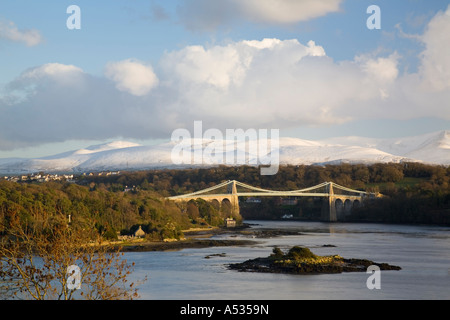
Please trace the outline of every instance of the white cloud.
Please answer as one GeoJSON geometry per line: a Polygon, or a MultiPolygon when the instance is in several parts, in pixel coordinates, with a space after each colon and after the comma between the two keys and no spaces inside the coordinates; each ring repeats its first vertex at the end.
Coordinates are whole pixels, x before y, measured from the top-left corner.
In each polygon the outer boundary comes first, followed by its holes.
{"type": "Polygon", "coordinates": [[[58,63],[50,63],[34,68],[32,68],[23,73],[21,77],[23,79],[39,79],[47,76],[56,77],[67,78],[76,73],[83,73],[82,69],[79,68],[73,65],[66,65],[58,63]]]}
{"type": "Polygon", "coordinates": [[[182,3],[178,8],[178,12],[182,22],[187,28],[195,30],[211,30],[220,26],[224,26],[237,21],[249,21],[259,23],[265,23],[281,25],[291,24],[312,19],[326,15],[330,13],[339,11],[342,0],[240,0],[221,0],[220,2],[208,0],[189,0],[182,3]]]}
{"type": "Polygon", "coordinates": [[[450,4],[445,12],[439,12],[429,23],[426,31],[421,38],[426,47],[426,48],[422,56],[422,64],[421,71],[424,78],[424,82],[433,89],[439,91],[450,89],[450,48],[449,44],[450,26],[450,4]]]}
{"type": "Polygon", "coordinates": [[[386,58],[380,57],[374,59],[370,59],[365,62],[362,68],[375,79],[381,82],[389,83],[393,82],[397,78],[399,73],[398,66],[398,55],[394,53],[390,56],[386,58]]]}
{"type": "Polygon", "coordinates": [[[397,62],[398,57],[394,54],[386,58],[378,57],[338,63],[327,57],[324,48],[311,41],[305,46],[296,40],[265,39],[261,41],[244,41],[206,48],[199,46],[185,48],[179,51],[168,53],[163,59],[161,80],[165,83],[170,83],[171,96],[177,98],[173,100],[169,99],[164,102],[165,110],[176,116],[180,124],[188,125],[194,119],[210,119],[213,126],[239,126],[254,127],[272,125],[280,127],[303,124],[326,124],[341,123],[366,114],[371,107],[367,104],[381,98],[385,99],[390,92],[391,84],[398,77],[397,62]]]}
{"type": "Polygon", "coordinates": [[[142,96],[148,94],[158,83],[158,79],[151,66],[142,64],[142,63],[128,59],[123,61],[110,63],[106,66],[105,71],[106,77],[115,82],[118,90],[128,92],[133,95],[138,96],[142,96]]]}
{"type": "Polygon", "coordinates": [[[0,98],[0,148],[77,139],[102,139],[118,137],[142,139],[168,137],[175,128],[191,128],[194,120],[202,120],[205,128],[217,128],[221,130],[228,128],[284,128],[314,125],[340,124],[351,120],[388,118],[404,120],[423,117],[450,119],[450,65],[448,47],[441,41],[449,29],[448,10],[432,19],[422,38],[425,46],[421,59],[422,65],[418,72],[398,71],[402,56],[395,52],[382,56],[371,52],[347,61],[336,61],[327,55],[325,49],[313,41],[304,44],[295,39],[287,40],[276,39],[248,40],[208,46],[188,46],[179,50],[165,53],[156,67],[157,75],[151,66],[132,60],[113,62],[106,65],[104,77],[89,75],[76,66],[52,63],[27,70],[8,86],[14,90],[24,92],[19,98],[7,97],[0,98]]]}
{"type": "Polygon", "coordinates": [[[226,88],[232,83],[236,84],[241,82],[245,72],[245,61],[240,57],[238,52],[232,46],[220,47],[215,47],[208,50],[201,46],[189,46],[179,51],[170,53],[165,56],[162,63],[165,70],[173,75],[172,81],[176,79],[187,85],[207,84],[219,88],[226,88]]]}
{"type": "Polygon", "coordinates": [[[94,76],[75,66],[56,63],[51,63],[27,70],[16,79],[6,86],[7,95],[0,96],[0,149],[10,149],[15,147],[36,146],[44,143],[55,142],[63,142],[69,140],[99,140],[108,139],[112,137],[139,138],[157,137],[162,134],[169,134],[160,123],[159,115],[155,113],[150,99],[146,96],[124,95],[116,86],[114,82],[104,77],[94,76]]]}
{"type": "Polygon", "coordinates": [[[249,81],[245,78],[252,74],[252,70],[272,68],[282,70],[283,67],[289,67],[307,56],[315,57],[326,56],[323,48],[310,41],[306,47],[295,40],[264,39],[260,41],[255,40],[235,42],[224,46],[215,46],[207,48],[200,46],[189,46],[181,50],[165,54],[160,65],[166,76],[167,81],[172,82],[176,81],[182,85],[192,87],[199,90],[211,87],[217,89],[229,89],[233,88],[240,90],[249,81]]]}
{"type": "Polygon", "coordinates": [[[19,30],[14,22],[8,21],[9,22],[4,21],[0,21],[0,38],[6,39],[11,41],[24,43],[28,46],[33,46],[37,45],[42,42],[42,37],[39,31],[34,29],[24,30],[19,30]]]}
{"type": "Polygon", "coordinates": [[[14,100],[15,99],[19,100],[31,95],[40,88],[47,87],[53,87],[56,85],[62,85],[67,87],[72,86],[77,86],[82,83],[81,79],[85,76],[83,70],[73,65],[66,65],[58,63],[50,63],[40,66],[31,68],[25,71],[16,79],[7,85],[6,88],[7,92],[5,96],[8,99],[14,100]]]}
{"type": "Polygon", "coordinates": [[[332,12],[338,12],[341,0],[248,0],[244,1],[240,0],[233,0],[231,1],[236,2],[246,17],[257,22],[261,22],[283,24],[295,23],[308,20],[322,16],[332,12]]]}

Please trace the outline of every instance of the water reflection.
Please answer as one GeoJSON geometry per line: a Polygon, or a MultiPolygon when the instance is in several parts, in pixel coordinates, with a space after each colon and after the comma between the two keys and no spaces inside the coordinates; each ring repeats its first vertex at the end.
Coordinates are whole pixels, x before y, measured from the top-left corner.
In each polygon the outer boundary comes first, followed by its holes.
{"type": "MultiPolygon", "coordinates": [[[[299,232],[297,234],[266,238],[260,238],[252,245],[237,247],[226,247],[195,249],[187,249],[175,252],[155,252],[127,253],[125,258],[136,262],[136,272],[132,275],[138,279],[146,275],[150,278],[140,289],[142,299],[346,299],[450,299],[450,240],[450,228],[370,224],[318,223],[283,221],[272,222],[262,221],[251,221],[253,230],[276,229],[299,232]],[[274,246],[286,249],[295,245],[302,245],[310,248],[318,255],[338,254],[345,257],[365,258],[378,262],[384,262],[401,266],[402,271],[387,271],[382,273],[382,290],[368,290],[366,286],[367,274],[361,273],[306,275],[295,275],[244,273],[228,270],[226,265],[270,254],[274,246]]],[[[216,238],[232,237],[230,235],[221,235],[216,238]]],[[[248,238],[244,234],[233,238],[248,238]]]]}

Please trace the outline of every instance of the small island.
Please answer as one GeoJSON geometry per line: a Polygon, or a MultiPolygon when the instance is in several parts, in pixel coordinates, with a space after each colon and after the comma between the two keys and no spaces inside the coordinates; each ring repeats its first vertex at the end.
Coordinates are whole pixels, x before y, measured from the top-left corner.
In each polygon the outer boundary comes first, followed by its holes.
{"type": "Polygon", "coordinates": [[[401,270],[400,266],[395,266],[384,263],[378,263],[364,259],[347,259],[338,255],[326,256],[318,256],[311,252],[310,249],[298,246],[293,246],[287,253],[283,253],[279,248],[275,247],[272,254],[269,257],[252,259],[241,263],[230,264],[228,267],[233,270],[248,272],[282,273],[295,274],[328,273],[357,272],[366,272],[368,267],[372,265],[378,266],[382,270],[401,270]]]}

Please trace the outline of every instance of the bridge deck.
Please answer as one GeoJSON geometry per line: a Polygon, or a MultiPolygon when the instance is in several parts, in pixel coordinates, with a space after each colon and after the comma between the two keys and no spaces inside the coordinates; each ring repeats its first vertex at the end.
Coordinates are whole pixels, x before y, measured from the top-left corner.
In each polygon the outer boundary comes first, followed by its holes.
{"type": "Polygon", "coordinates": [[[259,188],[233,180],[224,182],[212,187],[207,188],[199,191],[184,195],[169,197],[172,200],[206,198],[210,199],[216,197],[222,198],[231,196],[238,197],[318,197],[328,197],[351,199],[361,199],[367,196],[379,196],[375,194],[352,189],[335,184],[331,182],[325,182],[315,186],[298,190],[286,191],[278,191],[259,188]],[[208,193],[219,189],[227,186],[227,193],[207,194],[208,193]],[[250,190],[252,192],[237,192],[237,186],[250,190]],[[346,192],[346,194],[341,192],[346,192]]]}
{"type": "Polygon", "coordinates": [[[366,195],[358,195],[360,196],[354,195],[337,194],[323,193],[303,193],[281,192],[275,192],[271,193],[261,192],[249,192],[247,193],[237,193],[233,194],[227,193],[220,194],[184,195],[169,197],[170,200],[187,199],[207,198],[224,197],[230,196],[247,197],[332,197],[354,199],[360,199],[366,195]]]}

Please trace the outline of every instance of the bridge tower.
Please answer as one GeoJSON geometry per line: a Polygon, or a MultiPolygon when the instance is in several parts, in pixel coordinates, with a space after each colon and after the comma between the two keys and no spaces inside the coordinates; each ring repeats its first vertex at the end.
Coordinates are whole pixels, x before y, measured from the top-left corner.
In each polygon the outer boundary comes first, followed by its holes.
{"type": "Polygon", "coordinates": [[[238,216],[240,215],[239,200],[237,192],[236,183],[236,182],[234,179],[232,182],[231,180],[227,187],[227,194],[230,194],[230,200],[232,207],[232,214],[238,216]]]}
{"type": "Polygon", "coordinates": [[[336,222],[337,220],[336,205],[336,198],[334,195],[333,183],[329,182],[325,187],[326,189],[325,193],[329,194],[328,195],[325,199],[322,209],[322,220],[330,222],[336,222]]]}

